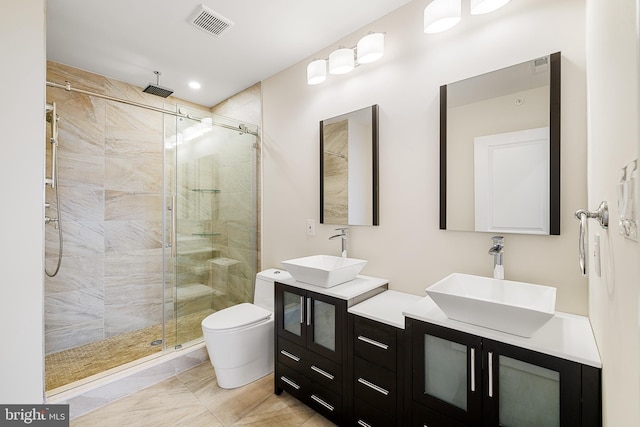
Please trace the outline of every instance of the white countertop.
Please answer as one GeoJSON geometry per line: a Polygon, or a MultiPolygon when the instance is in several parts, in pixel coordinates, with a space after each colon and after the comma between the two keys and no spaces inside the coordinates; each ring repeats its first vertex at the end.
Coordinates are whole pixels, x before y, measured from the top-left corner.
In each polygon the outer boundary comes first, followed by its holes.
{"type": "Polygon", "coordinates": [[[357,275],[355,279],[332,287],[326,288],[313,285],[297,281],[292,278],[278,281],[282,283],[302,289],[345,300],[350,300],[375,289],[388,284],[387,279],[361,275],[357,275]]]}
{"type": "Polygon", "coordinates": [[[406,317],[438,325],[505,343],[598,368],[602,367],[601,362],[589,319],[584,316],[580,316],[567,313],[557,312],[552,319],[530,337],[526,338],[470,324],[449,319],[438,307],[428,295],[404,309],[403,313],[406,317]]]}
{"type": "Polygon", "coordinates": [[[349,308],[348,312],[353,314],[402,329],[405,327],[405,318],[402,311],[407,307],[419,301],[422,297],[397,291],[387,290],[349,308]]]}

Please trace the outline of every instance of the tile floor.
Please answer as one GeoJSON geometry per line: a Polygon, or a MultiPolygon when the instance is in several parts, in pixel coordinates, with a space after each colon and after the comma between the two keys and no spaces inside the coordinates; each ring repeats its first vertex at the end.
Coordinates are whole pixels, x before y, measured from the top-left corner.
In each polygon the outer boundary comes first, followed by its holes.
{"type": "Polygon", "coordinates": [[[237,426],[284,427],[291,426],[318,427],[333,426],[335,425],[284,392],[279,397],[273,393],[273,375],[267,376],[246,386],[230,390],[222,389],[217,385],[213,368],[208,361],[161,382],[72,420],[71,427],[154,426],[175,426],[202,427],[237,426]]]}
{"type": "MultiPolygon", "coordinates": [[[[156,353],[162,352],[162,345],[152,346],[152,341],[163,338],[163,331],[162,324],[153,326],[122,334],[92,343],[55,353],[50,354],[45,357],[46,389],[49,392],[66,385],[109,370],[156,353]]],[[[176,321],[168,321],[165,330],[167,348],[173,348],[177,341],[183,343],[202,338],[201,320],[213,312],[211,309],[179,317],[176,321]]]]}

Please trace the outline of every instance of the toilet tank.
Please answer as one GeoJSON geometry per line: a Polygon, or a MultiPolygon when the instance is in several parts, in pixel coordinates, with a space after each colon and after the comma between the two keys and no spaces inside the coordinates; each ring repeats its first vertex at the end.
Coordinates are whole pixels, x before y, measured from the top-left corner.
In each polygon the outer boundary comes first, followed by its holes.
{"type": "Polygon", "coordinates": [[[292,276],[286,271],[278,269],[268,269],[257,273],[254,289],[254,304],[273,312],[274,310],[274,284],[276,281],[286,283],[292,282],[293,280],[292,276]]]}

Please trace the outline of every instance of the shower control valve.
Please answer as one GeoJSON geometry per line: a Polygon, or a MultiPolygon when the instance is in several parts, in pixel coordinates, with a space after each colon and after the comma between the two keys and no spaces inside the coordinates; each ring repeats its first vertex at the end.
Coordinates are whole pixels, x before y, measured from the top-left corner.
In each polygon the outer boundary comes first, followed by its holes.
{"type": "Polygon", "coordinates": [[[58,218],[54,218],[46,216],[45,216],[44,220],[45,224],[54,223],[56,230],[58,227],[58,223],[59,219],[58,218]]]}

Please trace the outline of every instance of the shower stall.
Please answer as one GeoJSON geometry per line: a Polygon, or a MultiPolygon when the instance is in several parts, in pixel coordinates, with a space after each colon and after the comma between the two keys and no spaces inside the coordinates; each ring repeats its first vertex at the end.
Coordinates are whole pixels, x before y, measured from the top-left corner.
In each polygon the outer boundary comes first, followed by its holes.
{"type": "Polygon", "coordinates": [[[115,370],[202,342],[201,322],[204,317],[227,306],[251,300],[258,260],[258,126],[210,114],[205,109],[169,104],[130,85],[53,63],[48,66],[48,81],[79,81],[82,87],[47,83],[47,104],[55,104],[58,117],[57,145],[51,144],[52,122],[48,124],[47,164],[57,164],[57,183],[45,182],[47,211],[57,212],[57,221],[45,224],[45,267],[54,271],[61,251],[62,259],[58,274],[45,276],[45,376],[48,395],[115,370]]]}

